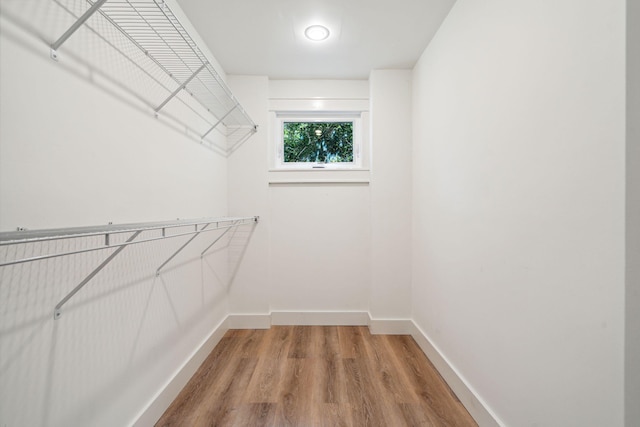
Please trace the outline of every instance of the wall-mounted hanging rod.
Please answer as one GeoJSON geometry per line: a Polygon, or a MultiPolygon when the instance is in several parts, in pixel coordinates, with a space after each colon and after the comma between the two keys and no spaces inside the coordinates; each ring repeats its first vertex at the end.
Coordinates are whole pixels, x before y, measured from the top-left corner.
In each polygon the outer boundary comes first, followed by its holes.
{"type": "Polygon", "coordinates": [[[0,261],[0,267],[81,253],[115,248],[116,250],[97,267],[57,304],[54,309],[54,319],[58,319],[61,315],[62,306],[66,303],[121,252],[129,245],[137,244],[170,238],[192,235],[190,239],[157,269],[157,273],[181,251],[199,235],[203,233],[224,229],[223,233],[219,236],[202,252],[201,256],[232,228],[246,224],[257,223],[260,217],[255,216],[251,217],[219,218],[209,218],[197,220],[180,220],[164,222],[143,223],[120,225],[111,225],[92,227],[83,227],[28,231],[4,232],[0,233],[0,246],[37,243],[58,240],[91,237],[104,235],[104,245],[79,250],[69,251],[11,260],[0,261]],[[111,244],[111,234],[132,233],[126,241],[122,243],[111,244]],[[161,236],[144,239],[136,240],[141,233],[161,229],[161,236]],[[194,227],[194,231],[182,232],[168,234],[167,230],[179,227],[194,227]]]}
{"type": "MultiPolygon", "coordinates": [[[[254,216],[249,217],[235,217],[205,218],[194,220],[178,220],[158,222],[137,223],[123,224],[110,224],[106,225],[36,230],[30,230],[20,227],[18,231],[8,232],[0,232],[0,246],[4,246],[29,243],[75,238],[117,234],[134,232],[142,229],[142,231],[168,229],[216,223],[222,225],[230,225],[237,221],[245,223],[253,221],[257,222],[260,217],[254,216]]],[[[104,247],[100,247],[96,249],[104,249],[104,247]]],[[[0,262],[0,266],[5,265],[0,262]]]]}

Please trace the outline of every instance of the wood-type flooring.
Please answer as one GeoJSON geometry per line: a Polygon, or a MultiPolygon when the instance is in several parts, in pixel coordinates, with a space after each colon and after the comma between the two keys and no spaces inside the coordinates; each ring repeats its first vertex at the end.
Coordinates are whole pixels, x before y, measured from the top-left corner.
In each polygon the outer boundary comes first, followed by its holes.
{"type": "Polygon", "coordinates": [[[229,330],[155,426],[361,426],[478,426],[474,421],[411,337],[406,335],[371,335],[367,327],[351,326],[275,326],[262,330],[229,330]]]}

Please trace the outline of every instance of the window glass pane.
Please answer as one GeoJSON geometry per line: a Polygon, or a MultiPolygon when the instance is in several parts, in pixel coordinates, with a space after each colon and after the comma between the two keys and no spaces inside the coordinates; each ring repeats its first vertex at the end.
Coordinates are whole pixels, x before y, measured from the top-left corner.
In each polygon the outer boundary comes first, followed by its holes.
{"type": "Polygon", "coordinates": [[[284,153],[284,162],[312,162],[335,163],[348,163],[353,162],[353,122],[285,122],[283,131],[284,153]]]}

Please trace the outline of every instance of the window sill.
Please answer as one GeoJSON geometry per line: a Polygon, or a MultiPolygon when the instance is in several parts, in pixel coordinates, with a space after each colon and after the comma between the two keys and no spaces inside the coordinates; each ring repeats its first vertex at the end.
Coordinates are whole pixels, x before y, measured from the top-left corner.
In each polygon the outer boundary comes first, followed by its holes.
{"type": "Polygon", "coordinates": [[[303,173],[326,172],[369,172],[369,169],[365,168],[335,168],[327,167],[325,168],[287,168],[269,169],[269,173],[290,172],[303,173]]]}
{"type": "Polygon", "coordinates": [[[275,169],[269,170],[269,185],[288,184],[354,184],[358,185],[365,184],[369,184],[370,180],[369,173],[369,169],[356,169],[352,168],[346,169],[275,169]]]}

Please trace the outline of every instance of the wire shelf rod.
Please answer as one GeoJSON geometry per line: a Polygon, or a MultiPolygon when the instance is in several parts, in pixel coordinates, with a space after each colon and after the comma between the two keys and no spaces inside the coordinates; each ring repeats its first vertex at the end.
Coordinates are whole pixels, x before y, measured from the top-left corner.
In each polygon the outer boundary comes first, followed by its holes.
{"type": "Polygon", "coordinates": [[[258,221],[258,216],[253,216],[249,217],[230,217],[208,218],[189,220],[179,220],[156,222],[121,224],[112,224],[97,226],[37,230],[28,230],[12,232],[0,232],[0,246],[39,242],[64,239],[96,236],[108,234],[115,234],[135,232],[139,230],[146,231],[209,224],[214,223],[227,224],[231,224],[237,221],[245,222],[258,221]]]}
{"type": "Polygon", "coordinates": [[[8,266],[44,260],[66,256],[79,254],[108,249],[121,246],[127,246],[135,244],[151,242],[171,238],[191,235],[202,232],[208,232],[228,228],[235,227],[235,225],[223,226],[225,227],[213,228],[196,232],[186,232],[139,240],[127,243],[116,244],[109,246],[102,246],[83,249],[43,255],[19,259],[0,263],[0,267],[8,266]]]}

